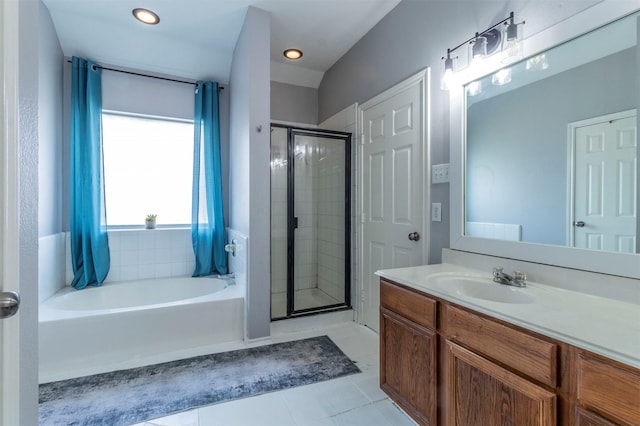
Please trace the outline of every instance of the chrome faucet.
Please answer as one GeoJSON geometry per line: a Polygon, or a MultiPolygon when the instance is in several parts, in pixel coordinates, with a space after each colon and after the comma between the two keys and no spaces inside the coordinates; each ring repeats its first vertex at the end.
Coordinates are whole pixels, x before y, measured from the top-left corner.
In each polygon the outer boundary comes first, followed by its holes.
{"type": "Polygon", "coordinates": [[[526,278],[526,274],[519,271],[515,271],[512,276],[504,272],[503,271],[503,267],[493,267],[493,281],[504,285],[508,285],[518,287],[527,287],[525,282],[526,278]]]}

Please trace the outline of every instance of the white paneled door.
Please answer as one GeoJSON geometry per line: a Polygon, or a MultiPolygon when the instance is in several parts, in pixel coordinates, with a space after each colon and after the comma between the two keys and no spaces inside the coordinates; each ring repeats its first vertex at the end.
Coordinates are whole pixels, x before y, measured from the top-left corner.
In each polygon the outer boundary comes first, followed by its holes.
{"type": "MultiPolygon", "coordinates": [[[[27,287],[25,280],[21,280],[20,267],[23,260],[34,252],[32,247],[21,250],[20,239],[25,222],[26,215],[20,207],[20,194],[28,190],[23,187],[18,165],[25,166],[19,160],[21,148],[18,135],[23,128],[33,130],[33,122],[20,120],[18,114],[23,112],[19,107],[19,43],[19,22],[23,22],[22,15],[29,16],[26,10],[34,3],[0,0],[0,177],[0,317],[6,317],[0,320],[0,426],[36,425],[38,416],[37,383],[38,353],[37,338],[37,294],[31,281],[27,287]],[[29,310],[22,309],[9,317],[14,307],[13,293],[19,294],[27,289],[29,310]]],[[[28,260],[29,265],[22,264],[24,269],[33,268],[37,263],[37,256],[28,260]]]]}
{"type": "Polygon", "coordinates": [[[425,101],[427,94],[428,70],[425,70],[370,100],[360,107],[360,139],[361,234],[362,296],[361,322],[377,331],[379,327],[379,279],[375,274],[376,270],[412,266],[426,263],[428,246],[427,228],[424,218],[428,201],[428,173],[425,173],[426,157],[427,114],[425,101]]]}
{"type": "Polygon", "coordinates": [[[574,132],[575,145],[574,152],[574,192],[573,243],[575,247],[617,252],[636,253],[636,237],[637,151],[636,116],[634,112],[604,117],[600,120],[575,127],[574,132]]]}

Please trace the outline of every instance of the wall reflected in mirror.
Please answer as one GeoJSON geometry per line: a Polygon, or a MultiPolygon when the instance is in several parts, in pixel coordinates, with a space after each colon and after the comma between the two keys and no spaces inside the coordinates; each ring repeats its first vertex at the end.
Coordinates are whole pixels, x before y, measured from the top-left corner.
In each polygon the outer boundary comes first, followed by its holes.
{"type": "Polygon", "coordinates": [[[561,45],[466,85],[465,235],[470,236],[640,254],[638,231],[638,179],[637,106],[640,98],[638,39],[638,12],[561,45]]]}

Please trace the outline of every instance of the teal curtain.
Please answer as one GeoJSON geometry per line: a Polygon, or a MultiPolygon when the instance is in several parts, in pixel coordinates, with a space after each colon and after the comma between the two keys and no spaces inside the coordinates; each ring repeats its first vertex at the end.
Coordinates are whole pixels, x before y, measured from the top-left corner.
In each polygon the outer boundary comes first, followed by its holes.
{"type": "Polygon", "coordinates": [[[71,127],[70,214],[70,235],[72,266],[74,275],[71,285],[78,290],[90,285],[100,285],[105,279],[110,269],[110,257],[106,227],[101,118],[102,109],[101,88],[101,70],[93,61],[72,57],[71,127]]]}
{"type": "Polygon", "coordinates": [[[225,239],[225,229],[223,213],[221,173],[220,134],[218,88],[218,83],[198,81],[196,86],[195,97],[194,130],[194,154],[192,208],[192,241],[195,258],[195,268],[193,277],[227,273],[227,257],[224,249],[225,239]]]}

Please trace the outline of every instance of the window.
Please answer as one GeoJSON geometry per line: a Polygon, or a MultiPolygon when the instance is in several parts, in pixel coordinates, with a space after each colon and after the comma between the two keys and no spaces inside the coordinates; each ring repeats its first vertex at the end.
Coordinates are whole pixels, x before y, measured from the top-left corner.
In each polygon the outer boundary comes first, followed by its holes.
{"type": "Polygon", "coordinates": [[[106,211],[108,226],[120,226],[143,225],[146,214],[157,214],[158,225],[186,225],[191,223],[192,176],[193,164],[193,121],[118,113],[103,111],[103,141],[106,211]]]}

